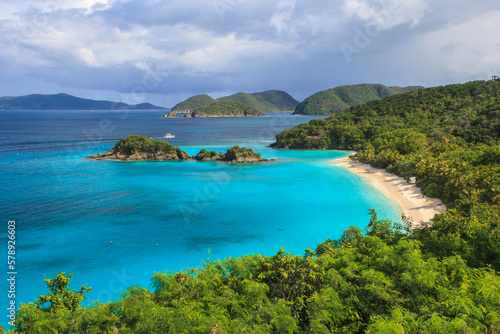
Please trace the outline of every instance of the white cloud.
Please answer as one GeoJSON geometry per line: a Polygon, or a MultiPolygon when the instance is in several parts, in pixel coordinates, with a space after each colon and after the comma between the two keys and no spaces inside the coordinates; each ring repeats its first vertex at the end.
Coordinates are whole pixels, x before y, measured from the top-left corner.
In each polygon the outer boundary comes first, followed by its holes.
{"type": "Polygon", "coordinates": [[[478,77],[498,67],[499,21],[500,2],[491,0],[478,0],[472,3],[461,0],[452,3],[446,0],[322,0],[301,1],[293,0],[190,0],[146,0],[142,1],[120,0],[0,0],[0,42],[4,47],[0,57],[0,87],[4,86],[1,74],[22,75],[25,80],[50,83],[64,87],[80,87],[124,91],[142,82],[144,76],[150,73],[170,78],[162,82],[156,93],[193,89],[193,93],[234,90],[280,88],[292,87],[295,92],[301,89],[308,92],[353,82],[400,82],[408,79],[410,84],[440,83],[478,77]],[[354,28],[363,30],[370,40],[353,57],[353,63],[348,65],[339,50],[339,42],[353,44],[358,33],[354,28]],[[214,3],[225,4],[223,16],[214,9],[214,3]]]}
{"type": "Polygon", "coordinates": [[[285,35],[295,36],[296,32],[294,28],[291,23],[292,16],[295,10],[296,0],[280,0],[276,6],[273,15],[270,20],[270,25],[276,29],[276,35],[279,37],[283,37],[285,35]]]}
{"type": "Polygon", "coordinates": [[[345,0],[343,8],[347,15],[356,17],[366,22],[371,21],[377,22],[380,26],[381,30],[387,30],[392,28],[401,24],[410,23],[411,27],[416,27],[429,9],[429,0],[383,0],[379,1],[367,0],[345,0]]]}

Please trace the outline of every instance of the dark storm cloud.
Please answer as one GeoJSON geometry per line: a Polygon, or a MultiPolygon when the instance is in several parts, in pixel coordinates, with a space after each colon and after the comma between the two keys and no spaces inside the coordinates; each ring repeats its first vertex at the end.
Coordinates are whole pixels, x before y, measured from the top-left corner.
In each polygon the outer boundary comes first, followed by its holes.
{"type": "Polygon", "coordinates": [[[251,91],[281,89],[293,92],[299,100],[317,91],[344,84],[376,82],[392,85],[435,85],[479,79],[500,72],[500,61],[497,56],[500,50],[500,38],[496,32],[500,30],[500,4],[495,1],[483,1],[374,0],[282,0],[272,1],[254,0],[162,1],[90,0],[20,1],[13,3],[1,0],[4,10],[0,15],[0,41],[5,49],[0,58],[0,87],[5,93],[0,95],[18,95],[31,93],[36,82],[74,91],[89,92],[119,93],[129,100],[137,91],[154,96],[166,96],[173,104],[181,96],[201,93],[251,91]],[[15,83],[30,81],[31,85],[10,84],[15,76],[15,83]]]}

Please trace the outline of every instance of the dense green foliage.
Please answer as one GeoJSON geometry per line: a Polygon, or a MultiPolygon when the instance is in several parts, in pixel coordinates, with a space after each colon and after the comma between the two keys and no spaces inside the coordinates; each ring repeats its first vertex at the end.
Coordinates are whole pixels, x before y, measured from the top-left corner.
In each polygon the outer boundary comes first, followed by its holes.
{"type": "Polygon", "coordinates": [[[426,251],[441,256],[461,255],[470,266],[479,267],[490,265],[500,271],[500,147],[500,82],[472,82],[465,84],[425,89],[390,97],[383,100],[370,102],[323,120],[315,120],[288,130],[277,136],[275,147],[323,149],[339,149],[358,150],[357,157],[360,161],[379,167],[406,178],[417,176],[417,184],[427,196],[440,198],[450,210],[436,217],[433,224],[414,232],[414,236],[424,244],[426,251]],[[311,140],[306,137],[317,135],[318,139],[311,140]]]}
{"type": "Polygon", "coordinates": [[[190,112],[198,109],[205,108],[211,105],[216,101],[209,96],[205,94],[200,94],[202,95],[197,95],[189,98],[179,103],[172,108],[173,113],[174,112],[181,112],[188,111],[190,112]]]}
{"type": "Polygon", "coordinates": [[[201,149],[198,155],[202,154],[204,157],[209,158],[215,157],[220,155],[215,151],[208,151],[205,149],[201,149]]]}
{"type": "Polygon", "coordinates": [[[239,156],[243,157],[244,158],[254,158],[261,159],[261,154],[259,153],[254,152],[252,149],[238,146],[234,146],[230,148],[229,148],[224,155],[224,159],[222,160],[229,161],[237,160],[239,156]]]}
{"type": "MultiPolygon", "coordinates": [[[[378,219],[373,211],[365,236],[358,228],[352,227],[338,240],[328,240],[317,247],[316,251],[306,250],[305,256],[294,256],[281,250],[274,256],[255,255],[204,263],[203,267],[175,273],[155,273],[151,281],[152,291],[135,286],[124,291],[120,300],[106,304],[95,303],[88,307],[40,309],[38,301],[21,307],[16,317],[17,332],[42,333],[72,332],[81,333],[319,333],[498,333],[500,329],[500,277],[490,268],[472,269],[459,255],[439,258],[422,253],[422,242],[405,237],[399,228],[389,221],[378,219]]],[[[49,288],[58,282],[48,280],[49,288]]],[[[61,291],[69,291],[64,284],[61,291]]]]}
{"type": "Polygon", "coordinates": [[[342,86],[319,92],[314,94],[305,100],[296,107],[294,113],[296,115],[327,115],[341,112],[352,106],[360,105],[369,101],[381,99],[390,96],[423,88],[419,86],[399,87],[388,87],[378,84],[360,84],[356,85],[342,86]]]}
{"type": "Polygon", "coordinates": [[[170,153],[180,153],[182,152],[180,148],[174,146],[169,143],[162,140],[158,140],[150,139],[146,137],[138,135],[128,135],[127,138],[119,140],[112,150],[117,151],[123,152],[127,154],[131,154],[136,151],[138,152],[155,153],[159,152],[170,153]]]}
{"type": "Polygon", "coordinates": [[[283,91],[269,90],[268,91],[255,93],[245,93],[241,92],[228,96],[219,98],[216,100],[205,94],[193,96],[173,107],[171,111],[180,112],[190,112],[204,108],[206,108],[217,102],[237,102],[257,109],[264,112],[287,111],[293,110],[300,103],[287,93],[283,91]]]}
{"type": "Polygon", "coordinates": [[[159,110],[166,109],[148,103],[144,103],[136,105],[130,105],[122,102],[100,101],[80,98],[66,94],[45,95],[37,94],[17,97],[4,97],[0,98],[0,110],[130,110],[159,110]]]}
{"type": "Polygon", "coordinates": [[[208,107],[199,109],[192,112],[192,117],[238,117],[261,116],[267,116],[257,109],[253,107],[245,105],[241,103],[235,102],[216,102],[208,107]]]}
{"type": "Polygon", "coordinates": [[[288,111],[295,110],[293,109],[300,103],[287,93],[283,91],[269,90],[268,91],[249,94],[241,92],[233,95],[217,99],[218,101],[227,102],[237,102],[254,107],[265,112],[288,111]]]}

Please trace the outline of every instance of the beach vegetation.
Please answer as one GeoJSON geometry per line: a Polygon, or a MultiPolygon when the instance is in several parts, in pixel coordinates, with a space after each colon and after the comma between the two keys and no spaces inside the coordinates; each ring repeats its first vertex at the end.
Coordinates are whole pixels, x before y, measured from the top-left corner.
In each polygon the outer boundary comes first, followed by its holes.
{"type": "Polygon", "coordinates": [[[285,131],[277,136],[277,142],[272,146],[282,148],[332,149],[356,150],[358,160],[405,178],[416,177],[416,184],[422,191],[424,195],[442,200],[448,209],[445,213],[437,215],[432,222],[424,223],[422,228],[414,229],[408,236],[423,243],[422,250],[440,258],[449,256],[460,255],[468,265],[476,268],[491,267],[497,272],[500,268],[500,82],[478,81],[469,83],[418,90],[353,107],[342,113],[334,115],[327,119],[314,120],[285,131]],[[319,140],[309,140],[310,136],[317,136],[319,140]]]}
{"type": "Polygon", "coordinates": [[[337,240],[328,240],[318,245],[315,251],[308,249],[302,256],[292,255],[281,249],[273,256],[251,255],[217,261],[205,261],[203,266],[174,273],[165,271],[153,274],[150,289],[134,286],[127,289],[118,301],[105,304],[95,303],[87,307],[67,308],[52,312],[38,310],[36,303],[24,304],[18,313],[16,332],[35,333],[37,328],[71,329],[73,333],[101,333],[105,330],[121,333],[377,333],[385,332],[415,333],[432,332],[494,333],[500,330],[500,278],[492,267],[472,268],[460,255],[446,256],[435,256],[424,250],[423,242],[407,236],[389,221],[381,220],[371,211],[371,218],[364,234],[358,227],[351,227],[337,240]]]}

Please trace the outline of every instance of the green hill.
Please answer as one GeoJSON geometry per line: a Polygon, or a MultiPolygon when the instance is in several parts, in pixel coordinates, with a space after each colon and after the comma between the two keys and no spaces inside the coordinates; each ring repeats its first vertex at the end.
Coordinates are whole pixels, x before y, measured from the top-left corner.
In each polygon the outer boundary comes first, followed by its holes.
{"type": "Polygon", "coordinates": [[[204,108],[198,109],[192,112],[191,117],[239,117],[262,116],[267,116],[259,110],[255,108],[241,103],[235,102],[221,102],[217,101],[208,107],[204,108]]]}
{"type": "Polygon", "coordinates": [[[62,93],[61,94],[49,95],[34,94],[25,96],[15,97],[0,97],[0,110],[130,110],[161,110],[166,109],[148,103],[144,103],[136,105],[131,105],[121,102],[103,101],[80,98],[62,93]]]}
{"type": "Polygon", "coordinates": [[[359,85],[342,86],[319,92],[306,99],[295,108],[294,115],[327,115],[341,112],[352,106],[359,105],[374,100],[378,100],[393,95],[423,88],[419,86],[401,87],[389,87],[379,84],[357,84],[359,85]]]}
{"type": "Polygon", "coordinates": [[[198,95],[191,97],[184,101],[179,103],[172,108],[173,113],[174,112],[180,112],[182,113],[187,112],[189,113],[193,111],[201,108],[205,108],[211,105],[216,101],[209,96],[205,94],[200,94],[202,95],[198,95]]]}
{"type": "Polygon", "coordinates": [[[291,111],[300,103],[284,91],[268,90],[268,91],[256,93],[243,93],[241,92],[230,96],[222,97],[216,100],[205,94],[193,96],[173,107],[171,111],[178,112],[191,112],[199,109],[208,107],[217,101],[224,102],[236,102],[251,106],[263,112],[286,111],[291,111]]]}
{"type": "Polygon", "coordinates": [[[260,110],[265,112],[286,111],[290,111],[295,109],[295,107],[300,103],[287,93],[283,91],[269,90],[268,91],[250,94],[241,92],[227,97],[222,97],[216,100],[224,102],[237,102],[252,106],[260,110]]]}

